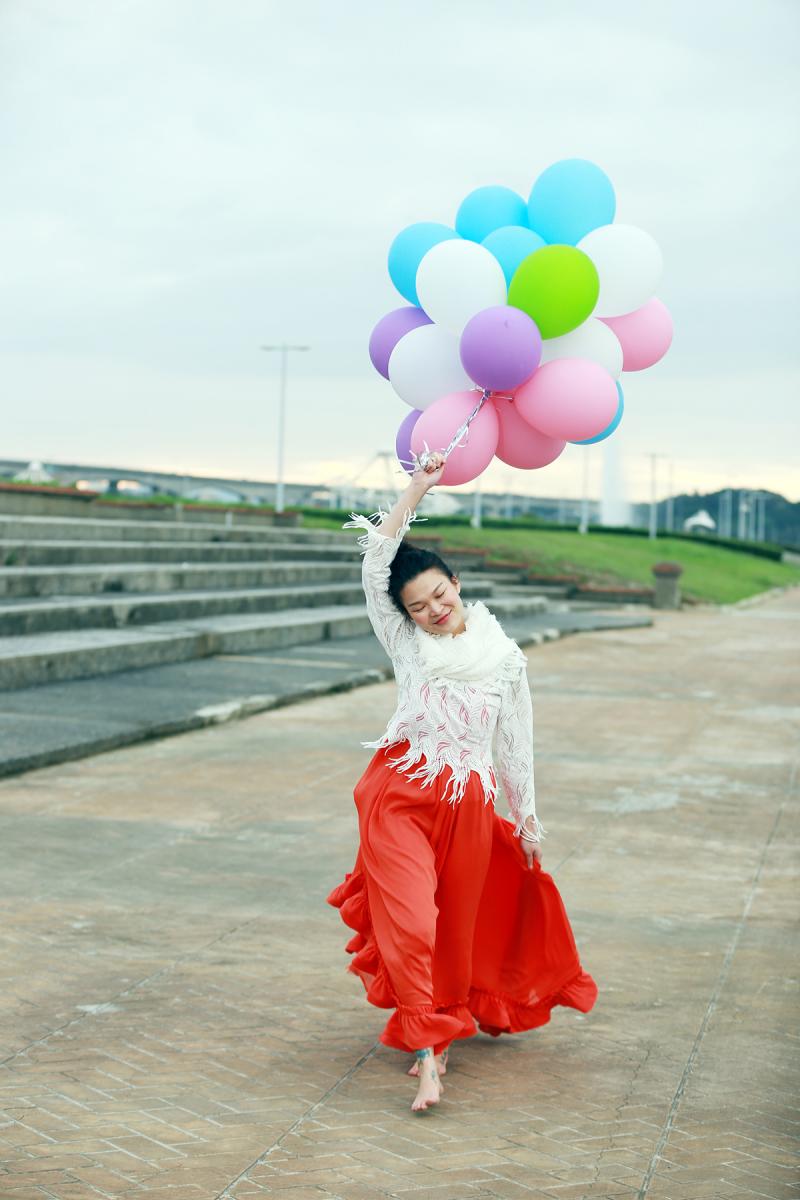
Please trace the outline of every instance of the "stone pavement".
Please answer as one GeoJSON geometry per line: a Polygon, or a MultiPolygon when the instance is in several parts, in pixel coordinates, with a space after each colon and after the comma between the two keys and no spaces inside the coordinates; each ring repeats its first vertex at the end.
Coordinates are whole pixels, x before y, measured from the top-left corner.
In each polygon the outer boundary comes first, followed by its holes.
{"type": "Polygon", "coordinates": [[[586,965],[601,986],[598,1004],[589,1016],[557,1009],[550,1026],[512,1038],[479,1037],[456,1048],[439,1109],[414,1118],[405,1056],[376,1044],[386,1014],[367,1006],[359,981],[345,972],[347,930],[324,896],[352,865],[356,834],[351,789],[368,759],[358,740],[377,735],[392,707],[393,685],[381,683],[224,725],[29,773],[0,783],[2,1029],[0,1033],[0,1200],[148,1197],[170,1200],[280,1196],[290,1200],[468,1200],[472,1198],[688,1200],[800,1196],[796,992],[800,590],[750,606],[655,615],[655,627],[612,630],[547,643],[529,655],[536,718],[537,793],[548,836],[545,859],[565,898],[586,965]]]}

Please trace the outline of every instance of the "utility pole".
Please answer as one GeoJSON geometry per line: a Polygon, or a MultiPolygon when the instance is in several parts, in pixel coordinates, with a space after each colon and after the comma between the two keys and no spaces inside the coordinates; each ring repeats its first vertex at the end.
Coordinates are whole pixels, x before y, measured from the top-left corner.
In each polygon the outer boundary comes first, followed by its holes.
{"type": "Polygon", "coordinates": [[[750,493],[740,489],[738,499],[737,530],[737,536],[739,540],[747,540],[747,520],[750,509],[750,493]]]}
{"type": "Polygon", "coordinates": [[[275,511],[279,513],[284,511],[284,448],[286,419],[285,414],[288,370],[288,357],[290,353],[307,351],[311,348],[306,345],[293,345],[285,343],[270,345],[261,345],[261,351],[280,353],[280,383],[277,448],[277,469],[275,511]]]}
{"type": "Polygon", "coordinates": [[[730,538],[732,535],[732,501],[733,499],[732,490],[729,488],[720,493],[720,497],[718,507],[718,536],[730,538]]]}
{"type": "Polygon", "coordinates": [[[482,500],[480,480],[476,478],[473,494],[473,514],[470,522],[471,528],[481,528],[482,520],[482,500]]]}
{"type": "Polygon", "coordinates": [[[582,484],[581,507],[581,513],[578,532],[585,535],[588,531],[589,516],[588,511],[589,457],[587,450],[584,448],[583,457],[582,484]]]}
{"type": "Polygon", "coordinates": [[[752,508],[749,526],[750,527],[750,540],[765,541],[765,507],[766,495],[760,490],[751,494],[752,498],[752,508]]]}
{"type": "Polygon", "coordinates": [[[651,461],[651,478],[649,520],[649,538],[654,540],[657,536],[657,512],[656,489],[656,460],[666,456],[656,453],[651,453],[649,457],[651,461]]]}
{"type": "Polygon", "coordinates": [[[674,531],[674,501],[673,490],[674,460],[670,459],[668,471],[668,492],[666,522],[667,531],[671,533],[674,531]]]}
{"type": "Polygon", "coordinates": [[[512,483],[510,473],[507,473],[505,480],[506,485],[505,508],[505,516],[507,520],[511,520],[513,517],[513,504],[511,492],[512,483]]]}

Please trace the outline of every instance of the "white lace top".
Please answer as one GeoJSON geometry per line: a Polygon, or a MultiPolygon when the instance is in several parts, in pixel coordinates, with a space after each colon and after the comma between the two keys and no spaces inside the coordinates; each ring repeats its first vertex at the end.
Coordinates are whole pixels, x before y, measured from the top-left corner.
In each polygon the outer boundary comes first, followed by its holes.
{"type": "MultiPolygon", "coordinates": [[[[526,817],[532,817],[538,836],[545,834],[535,814],[532,706],[524,653],[511,640],[499,666],[480,679],[448,678],[444,672],[432,675],[420,650],[420,638],[441,640],[423,630],[397,609],[388,591],[391,562],[416,515],[407,510],[403,524],[395,536],[385,536],[368,517],[353,514],[344,528],[360,528],[365,532],[357,539],[363,554],[362,575],[368,614],[377,637],[390,656],[398,687],[398,704],[381,739],[361,744],[373,750],[408,740],[409,750],[389,761],[408,777],[427,787],[448,766],[452,774],[445,797],[453,805],[461,799],[472,770],[481,778],[486,802],[496,800],[495,760],[517,833],[526,817]]],[[[495,621],[480,602],[465,606],[467,631],[447,641],[457,643],[469,636],[471,619],[482,609],[480,616],[495,621]]]]}

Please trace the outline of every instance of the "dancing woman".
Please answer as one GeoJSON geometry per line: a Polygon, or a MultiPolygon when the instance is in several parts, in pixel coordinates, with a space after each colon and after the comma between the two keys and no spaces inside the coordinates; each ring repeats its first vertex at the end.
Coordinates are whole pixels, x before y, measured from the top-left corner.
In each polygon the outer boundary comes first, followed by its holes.
{"type": "Polygon", "coordinates": [[[403,542],[421,498],[442,477],[444,458],[434,454],[425,469],[417,467],[405,492],[379,525],[355,513],[345,527],[362,528],[363,582],[371,625],[393,662],[399,701],[384,736],[366,745],[376,750],[354,791],[361,840],[354,868],[327,898],[355,934],[348,943],[349,970],[361,977],[371,1004],[394,1010],[379,1040],[416,1056],[409,1072],[419,1078],[412,1111],[422,1111],[439,1101],[450,1042],[483,1031],[494,1035],[524,1031],[546,1023],[555,1004],[590,1011],[598,991],[592,978],[583,972],[565,910],[552,878],[541,870],[543,830],[536,816],[534,798],[532,708],[524,654],[480,601],[463,605],[459,581],[438,555],[403,542]],[[497,784],[492,743],[513,824],[494,811],[497,784]]]}

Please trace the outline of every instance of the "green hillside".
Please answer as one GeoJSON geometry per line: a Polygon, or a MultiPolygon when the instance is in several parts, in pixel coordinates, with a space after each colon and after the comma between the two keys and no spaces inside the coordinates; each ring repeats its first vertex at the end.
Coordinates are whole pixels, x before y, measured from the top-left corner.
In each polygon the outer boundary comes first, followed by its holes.
{"type": "MultiPolygon", "coordinates": [[[[629,583],[652,585],[651,567],[656,562],[668,560],[680,563],[684,570],[681,582],[683,593],[701,602],[731,603],[777,586],[800,584],[800,569],[791,565],[722,547],[701,539],[694,541],[661,537],[653,541],[642,536],[593,532],[583,535],[571,530],[525,528],[513,529],[473,528],[429,521],[414,528],[414,532],[443,536],[444,545],[485,548],[495,557],[519,561],[550,574],[573,572],[597,583],[629,583]]],[[[303,525],[341,528],[341,521],[328,514],[310,515],[306,509],[303,525]]]]}

